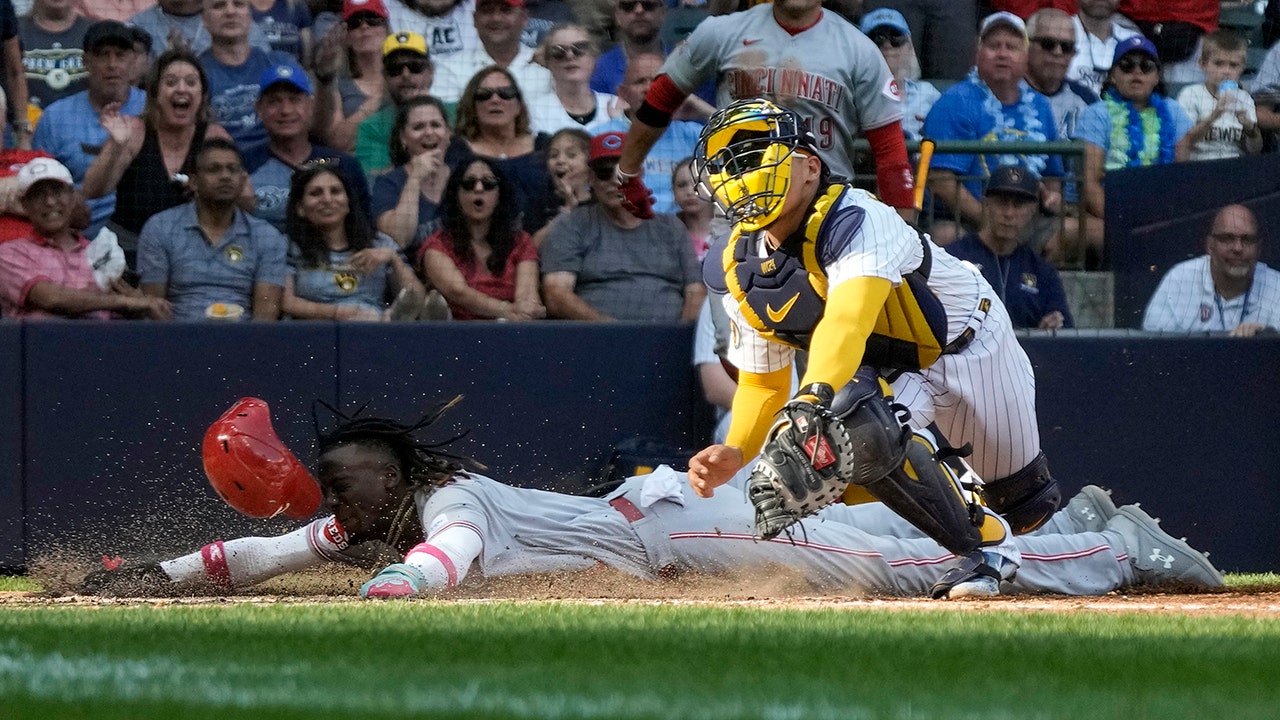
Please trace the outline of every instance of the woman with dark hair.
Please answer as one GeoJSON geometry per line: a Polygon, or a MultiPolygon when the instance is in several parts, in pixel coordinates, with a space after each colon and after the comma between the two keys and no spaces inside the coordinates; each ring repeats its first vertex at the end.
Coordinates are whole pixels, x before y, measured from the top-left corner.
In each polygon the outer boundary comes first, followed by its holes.
{"type": "Polygon", "coordinates": [[[405,319],[415,318],[425,298],[425,290],[401,255],[399,248],[392,239],[371,229],[361,213],[351,211],[351,193],[346,179],[331,162],[315,161],[301,167],[293,177],[287,208],[290,273],[286,276],[282,309],[287,316],[300,319],[353,320],[378,321],[392,318],[387,304],[388,290],[397,294],[397,307],[411,308],[405,319]]]}
{"type": "MultiPolygon", "coordinates": [[[[454,143],[468,151],[460,163],[477,156],[491,160],[512,183],[516,205],[522,213],[521,224],[526,231],[533,233],[546,224],[555,212],[554,197],[544,158],[547,136],[531,132],[530,114],[513,74],[504,68],[495,65],[479,70],[466,86],[457,107],[456,138],[454,143]]],[[[456,169],[462,165],[451,161],[450,165],[456,169]]]]}
{"type": "Polygon", "coordinates": [[[382,45],[389,33],[388,12],[381,0],[340,3],[342,21],[333,25],[321,38],[316,51],[313,71],[319,83],[317,93],[337,93],[331,100],[334,113],[324,133],[326,145],[350,154],[355,148],[357,129],[360,123],[380,110],[385,99],[382,45]]]}
{"type": "Polygon", "coordinates": [[[495,162],[482,158],[475,158],[453,173],[445,190],[444,203],[444,227],[426,240],[420,260],[425,276],[447,301],[455,320],[494,318],[504,320],[530,320],[545,317],[545,308],[540,301],[537,254],[529,235],[518,228],[511,189],[495,162]]]}
{"type": "MultiPolygon", "coordinates": [[[[183,48],[167,50],[157,60],[148,78],[146,90],[146,103],[141,117],[121,116],[119,103],[104,107],[99,122],[108,132],[108,139],[86,173],[83,188],[86,198],[96,198],[116,193],[116,205],[111,220],[118,232],[122,230],[121,244],[127,250],[136,245],[136,235],[152,215],[188,201],[186,181],[194,161],[196,150],[205,139],[215,137],[230,138],[226,130],[211,120],[209,79],[197,57],[188,50],[183,48]]],[[[252,203],[252,188],[247,188],[246,200],[252,203]]]]}
{"type": "Polygon", "coordinates": [[[447,122],[444,103],[432,96],[420,96],[407,101],[398,108],[389,143],[389,153],[394,168],[375,179],[373,191],[373,212],[378,229],[392,238],[413,257],[421,242],[438,227],[438,209],[445,186],[450,176],[450,165],[445,158],[447,153],[463,153],[462,149],[450,147],[451,133],[447,122]]]}

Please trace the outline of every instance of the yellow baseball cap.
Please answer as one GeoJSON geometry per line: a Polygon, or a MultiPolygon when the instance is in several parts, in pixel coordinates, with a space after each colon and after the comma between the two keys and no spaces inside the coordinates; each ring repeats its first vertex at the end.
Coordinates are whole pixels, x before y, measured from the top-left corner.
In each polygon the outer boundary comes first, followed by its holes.
{"type": "Polygon", "coordinates": [[[385,57],[397,51],[409,51],[427,57],[428,51],[425,39],[421,34],[410,32],[399,32],[388,35],[383,44],[382,49],[383,56],[385,57]]]}

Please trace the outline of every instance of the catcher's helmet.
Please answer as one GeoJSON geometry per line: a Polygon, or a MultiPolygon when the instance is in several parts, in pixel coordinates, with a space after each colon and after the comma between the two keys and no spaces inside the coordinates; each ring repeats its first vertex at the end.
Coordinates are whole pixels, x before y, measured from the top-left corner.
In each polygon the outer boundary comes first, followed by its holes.
{"type": "Polygon", "coordinates": [[[268,517],[283,513],[296,519],[305,519],[317,510],[322,499],[319,485],[302,464],[277,436],[271,425],[267,402],[247,396],[241,399],[209,427],[204,437],[202,451],[204,468],[211,485],[223,499],[235,509],[252,517],[268,517]]]}
{"type": "Polygon", "coordinates": [[[716,202],[734,223],[748,231],[760,230],[774,221],[781,212],[791,180],[791,154],[799,148],[816,155],[816,142],[804,119],[795,112],[764,99],[757,98],[736,101],[713,115],[701,134],[694,155],[693,176],[700,179],[700,190],[716,202]]]}

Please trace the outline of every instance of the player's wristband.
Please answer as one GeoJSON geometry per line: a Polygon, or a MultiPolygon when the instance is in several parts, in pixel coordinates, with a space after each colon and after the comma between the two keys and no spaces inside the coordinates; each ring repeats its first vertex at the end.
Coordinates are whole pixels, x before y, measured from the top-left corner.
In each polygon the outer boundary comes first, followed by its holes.
{"type": "Polygon", "coordinates": [[[646,100],[641,103],[635,114],[635,119],[653,128],[664,128],[668,127],[672,119],[672,114],[655,107],[646,100]]]}
{"type": "Polygon", "coordinates": [[[825,383],[811,383],[803,387],[796,393],[795,398],[800,399],[814,398],[817,404],[829,408],[834,398],[834,391],[832,387],[825,383]]]}
{"type": "Polygon", "coordinates": [[[618,185],[624,184],[629,180],[639,177],[641,173],[639,171],[635,173],[628,173],[622,170],[620,165],[615,167],[615,178],[618,185]]]}

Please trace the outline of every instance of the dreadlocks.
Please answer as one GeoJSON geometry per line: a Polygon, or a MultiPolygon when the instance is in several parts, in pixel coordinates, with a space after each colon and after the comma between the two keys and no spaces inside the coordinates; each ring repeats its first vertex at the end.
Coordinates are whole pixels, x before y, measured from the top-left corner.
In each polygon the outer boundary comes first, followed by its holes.
{"type": "MultiPolygon", "coordinates": [[[[428,442],[417,437],[418,432],[430,426],[462,399],[460,395],[437,406],[411,425],[385,418],[360,416],[369,403],[364,404],[349,416],[320,400],[315,401],[340,419],[338,425],[328,432],[322,432],[317,414],[313,405],[313,416],[320,456],[340,446],[354,445],[386,451],[394,456],[403,477],[412,489],[431,491],[445,484],[463,470],[484,470],[484,465],[468,457],[444,450],[447,446],[465,436],[466,431],[442,441],[428,442]]],[[[392,519],[387,544],[395,547],[413,509],[414,492],[409,492],[401,501],[392,519]]]]}

